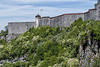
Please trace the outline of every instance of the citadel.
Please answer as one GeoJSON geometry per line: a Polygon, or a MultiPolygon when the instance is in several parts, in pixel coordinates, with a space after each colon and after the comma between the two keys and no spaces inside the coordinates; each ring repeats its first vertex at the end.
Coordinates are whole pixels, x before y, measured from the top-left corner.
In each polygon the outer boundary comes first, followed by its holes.
{"type": "MultiPolygon", "coordinates": [[[[35,16],[35,21],[33,22],[12,22],[8,23],[8,35],[4,36],[2,36],[0,37],[1,39],[5,39],[9,41],[12,41],[10,40],[14,39],[21,34],[27,31],[31,28],[34,27],[36,28],[40,26],[45,26],[58,27],[56,26],[63,27],[67,27],[71,25],[74,21],[81,17],[83,20],[93,20],[100,21],[100,0],[98,0],[97,4],[95,4],[95,8],[93,9],[89,9],[88,12],[81,13],[77,13],[65,14],[54,17],[48,17],[50,16],[45,17],[41,17],[39,14],[35,16]]],[[[82,44],[80,40],[79,53],[79,57],[76,58],[80,58],[80,67],[91,67],[92,63],[92,62],[96,61],[93,59],[96,57],[100,57],[100,41],[98,41],[94,40],[90,33],[89,32],[88,30],[89,37],[87,38],[86,39],[86,43],[82,44]],[[83,45],[85,46],[82,46],[83,45]]],[[[25,62],[25,59],[28,57],[26,56],[22,57],[21,57],[17,59],[16,58],[12,60],[6,59],[8,60],[0,60],[0,64],[2,64],[6,62],[4,61],[8,61],[5,63],[15,63],[19,61],[21,62],[25,62]]],[[[76,61],[78,60],[74,61],[74,57],[73,59],[70,59],[75,62],[78,62],[76,61]]],[[[8,49],[8,53],[10,53],[9,51],[8,49]]],[[[65,51],[65,48],[64,49],[65,51]]],[[[63,58],[63,55],[62,56],[63,58]]]]}
{"type": "Polygon", "coordinates": [[[75,13],[65,14],[54,17],[48,17],[50,16],[45,17],[41,17],[39,14],[35,16],[35,21],[33,22],[12,22],[8,23],[8,35],[5,37],[7,37],[7,41],[8,40],[16,38],[16,36],[25,32],[29,30],[30,28],[35,27],[36,28],[40,26],[45,26],[58,27],[56,26],[63,27],[67,27],[71,25],[72,23],[73,22],[79,18],[81,17],[83,20],[89,20],[87,19],[93,20],[94,19],[100,21],[100,0],[98,0],[97,4],[95,4],[95,8],[93,9],[89,9],[88,12],[80,13],[75,13]]]}

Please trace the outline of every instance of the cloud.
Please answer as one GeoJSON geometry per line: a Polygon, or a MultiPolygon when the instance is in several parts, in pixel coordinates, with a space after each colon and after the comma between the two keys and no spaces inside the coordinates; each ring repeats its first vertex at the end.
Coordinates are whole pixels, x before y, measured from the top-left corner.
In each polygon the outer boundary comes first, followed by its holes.
{"type": "MultiPolygon", "coordinates": [[[[39,6],[32,4],[31,5],[29,4],[22,5],[16,4],[8,4],[10,3],[6,4],[3,2],[4,3],[0,3],[0,17],[2,17],[9,16],[7,17],[12,16],[27,16],[34,15],[34,16],[39,13],[43,15],[48,15],[52,16],[57,15],[63,13],[67,13],[71,12],[69,13],[73,12],[71,13],[76,12],[74,13],[79,12],[83,12],[87,10],[88,8],[89,7],[80,8],[72,6],[74,7],[72,8],[65,7],[67,8],[63,7],[59,8],[58,7],[54,5],[52,6],[47,6],[50,4],[47,4],[43,6],[39,6]],[[41,13],[40,9],[44,9],[43,10],[41,13]]],[[[24,2],[28,3],[28,2],[32,3],[33,1],[33,3],[40,2],[45,1],[43,2],[48,1],[46,0],[9,0],[10,2],[15,3],[19,2],[26,3],[24,2]]],[[[82,2],[87,1],[91,1],[89,0],[48,0],[49,1],[56,2],[60,2],[64,1],[69,2],[74,2],[78,1],[82,2]]]]}
{"type": "MultiPolygon", "coordinates": [[[[26,2],[26,3],[31,3],[32,2],[32,3],[36,3],[36,2],[46,2],[46,1],[49,1],[49,2],[62,2],[62,1],[66,1],[66,2],[85,2],[88,1],[88,2],[95,2],[90,0],[14,0],[14,1],[17,1],[17,2],[26,2]]],[[[13,0],[12,0],[13,1],[13,0]]]]}
{"type": "Polygon", "coordinates": [[[52,16],[57,15],[63,13],[67,12],[65,13],[73,12],[71,13],[76,12],[84,12],[84,11],[88,9],[86,8],[81,8],[83,9],[79,8],[81,9],[75,8],[60,8],[45,6],[40,7],[29,5],[24,5],[22,6],[14,6],[10,7],[12,6],[6,8],[6,9],[1,10],[0,13],[0,17],[9,16],[22,16],[35,15],[39,13],[41,13],[43,15],[48,15],[52,16]],[[44,10],[41,12],[40,9],[44,10]],[[56,13],[56,11],[57,11],[57,12],[56,13]]]}

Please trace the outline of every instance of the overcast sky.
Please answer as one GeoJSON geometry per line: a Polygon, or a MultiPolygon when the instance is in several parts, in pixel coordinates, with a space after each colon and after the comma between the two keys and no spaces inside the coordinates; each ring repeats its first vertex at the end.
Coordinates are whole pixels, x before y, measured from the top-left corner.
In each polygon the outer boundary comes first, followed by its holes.
{"type": "Polygon", "coordinates": [[[90,9],[94,8],[94,4],[98,1],[96,0],[0,0],[0,30],[4,29],[4,28],[8,23],[9,22],[33,22],[35,19],[35,17],[38,13],[42,16],[55,16],[67,13],[79,13],[83,12],[81,13],[88,11],[88,9],[90,9]],[[42,8],[42,12],[41,10],[42,8]]]}

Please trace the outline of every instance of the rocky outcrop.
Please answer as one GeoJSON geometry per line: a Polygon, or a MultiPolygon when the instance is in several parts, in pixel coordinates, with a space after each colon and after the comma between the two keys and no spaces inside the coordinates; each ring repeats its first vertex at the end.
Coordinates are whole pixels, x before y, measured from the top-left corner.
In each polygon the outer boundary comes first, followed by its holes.
{"type": "Polygon", "coordinates": [[[7,36],[0,36],[0,39],[4,39],[5,41],[6,37],[7,36]]]}
{"type": "Polygon", "coordinates": [[[7,40],[9,42],[13,39],[17,38],[19,35],[20,34],[11,34],[13,35],[9,35],[1,36],[0,39],[7,40]]]}
{"type": "Polygon", "coordinates": [[[15,34],[17,35],[13,34],[11,35],[7,35],[6,38],[7,41],[11,41],[11,40],[16,38],[20,35],[15,34]]]}
{"type": "Polygon", "coordinates": [[[5,62],[10,63],[15,63],[19,61],[21,62],[25,62],[27,57],[27,55],[24,55],[23,57],[12,59],[1,60],[0,63],[0,64],[4,65],[5,62]]]}
{"type": "Polygon", "coordinates": [[[79,51],[80,57],[80,67],[86,67],[87,66],[92,67],[92,65],[94,62],[94,58],[96,57],[100,57],[100,41],[96,40],[95,41],[91,35],[90,35],[87,40],[86,39],[84,44],[81,43],[83,42],[80,42],[80,47],[79,51]]]}

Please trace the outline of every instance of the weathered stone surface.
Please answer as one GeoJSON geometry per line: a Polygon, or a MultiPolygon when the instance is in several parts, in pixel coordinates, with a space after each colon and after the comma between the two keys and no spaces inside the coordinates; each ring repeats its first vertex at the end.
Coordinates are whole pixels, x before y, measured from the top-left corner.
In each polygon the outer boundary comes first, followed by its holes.
{"type": "Polygon", "coordinates": [[[10,34],[6,36],[6,40],[8,41],[12,41],[11,40],[16,38],[20,35],[18,34],[16,34],[10,35],[10,34]]]}
{"type": "Polygon", "coordinates": [[[3,66],[5,62],[10,63],[15,63],[19,61],[21,62],[25,62],[27,57],[27,55],[25,55],[22,57],[13,59],[12,61],[12,59],[0,60],[0,64],[3,64],[3,66]]]}
{"type": "Polygon", "coordinates": [[[5,36],[1,36],[0,39],[6,39],[6,37],[5,36]]]}
{"type": "Polygon", "coordinates": [[[8,35],[15,35],[13,34],[17,35],[15,34],[21,34],[27,31],[34,26],[34,22],[17,22],[19,23],[15,22],[13,23],[8,23],[8,35]]]}
{"type": "MultiPolygon", "coordinates": [[[[88,42],[82,46],[80,42],[80,48],[79,52],[80,56],[80,67],[85,67],[87,66],[91,67],[91,66],[94,61],[95,56],[96,57],[100,57],[100,51],[99,53],[100,47],[100,41],[97,41],[93,39],[91,41],[91,46],[89,43],[90,40],[86,41],[88,42]],[[84,47],[85,47],[85,48],[84,49],[84,47]]],[[[91,36],[91,38],[92,38],[92,37],[91,36]]]]}

